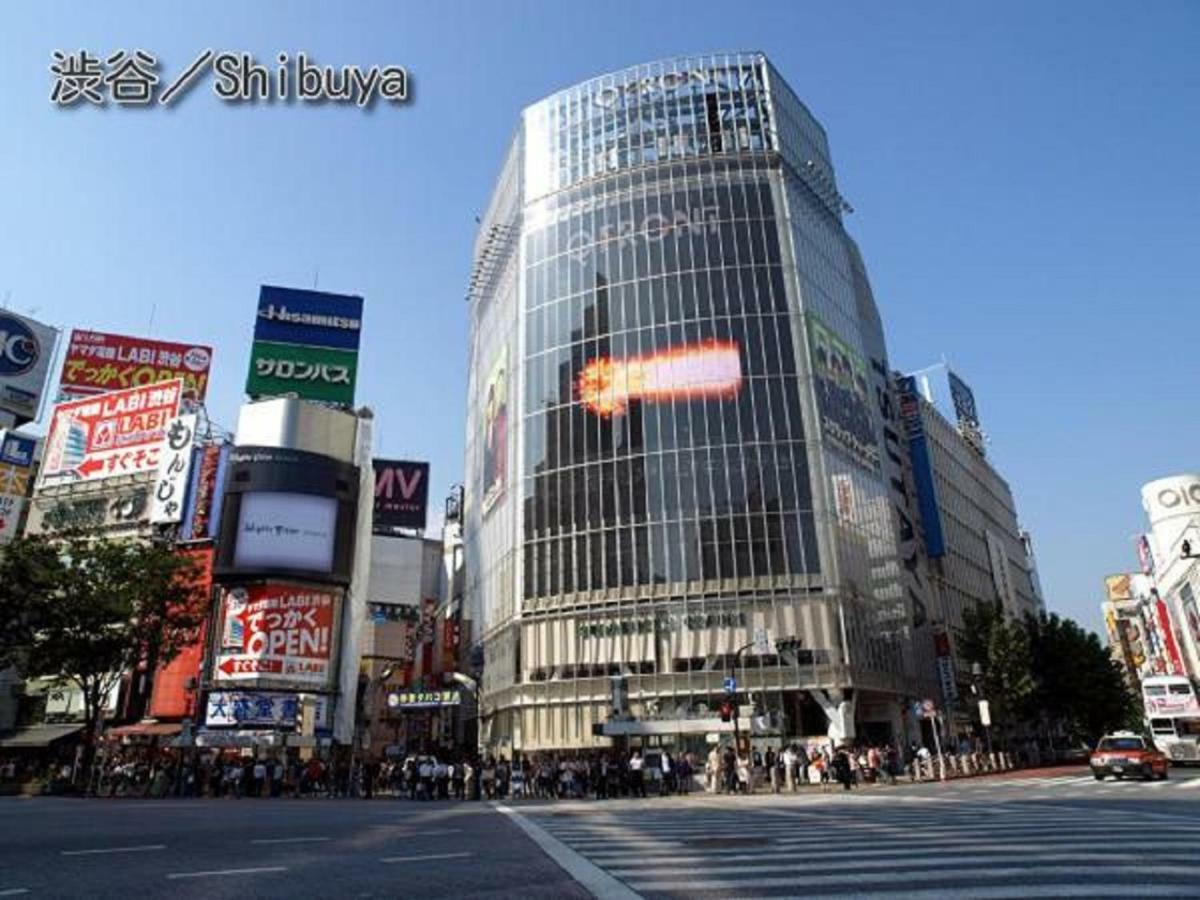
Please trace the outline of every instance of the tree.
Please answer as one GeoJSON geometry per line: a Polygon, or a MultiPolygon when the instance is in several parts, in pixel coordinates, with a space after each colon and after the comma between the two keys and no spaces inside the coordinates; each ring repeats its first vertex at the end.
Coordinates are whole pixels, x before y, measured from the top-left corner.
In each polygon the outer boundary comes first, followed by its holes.
{"type": "Polygon", "coordinates": [[[1072,741],[1084,741],[1091,744],[1106,732],[1125,726],[1132,720],[1140,719],[1135,699],[1129,690],[1119,667],[1095,634],[1087,631],[1072,620],[1051,614],[1026,619],[1025,625],[1033,657],[1033,666],[1037,684],[1030,711],[1052,733],[1057,733],[1072,741]]]}
{"type": "Polygon", "coordinates": [[[1035,688],[1028,637],[1023,626],[1006,618],[997,606],[980,604],[963,612],[964,627],[959,636],[960,650],[968,665],[978,664],[982,671],[979,683],[983,698],[988,700],[992,719],[1001,737],[1014,732],[1025,719],[1026,705],[1035,688]]]}
{"type": "Polygon", "coordinates": [[[208,608],[208,597],[193,559],[160,542],[133,540],[109,541],[74,532],[59,535],[21,538],[5,546],[0,554],[0,665],[15,664],[26,677],[63,677],[78,686],[83,695],[85,714],[85,773],[90,767],[103,701],[124,674],[143,664],[150,673],[194,641],[208,608]]]}

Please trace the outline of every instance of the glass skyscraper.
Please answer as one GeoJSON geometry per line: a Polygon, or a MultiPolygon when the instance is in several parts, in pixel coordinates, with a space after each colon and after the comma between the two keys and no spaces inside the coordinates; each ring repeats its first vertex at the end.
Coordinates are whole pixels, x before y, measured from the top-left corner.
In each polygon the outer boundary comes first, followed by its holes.
{"type": "Polygon", "coordinates": [[[777,735],[902,737],[909,701],[930,690],[915,642],[924,626],[926,587],[881,326],[862,262],[841,221],[850,208],[838,192],[824,131],[761,53],[736,53],[662,61],[601,76],[553,95],[525,109],[480,229],[469,293],[471,334],[465,518],[466,597],[484,647],[483,740],[503,752],[606,744],[595,728],[609,718],[613,677],[624,677],[632,715],[656,741],[699,746],[716,730],[725,677],[734,670],[741,704],[771,714],[757,723],[777,735]]]}

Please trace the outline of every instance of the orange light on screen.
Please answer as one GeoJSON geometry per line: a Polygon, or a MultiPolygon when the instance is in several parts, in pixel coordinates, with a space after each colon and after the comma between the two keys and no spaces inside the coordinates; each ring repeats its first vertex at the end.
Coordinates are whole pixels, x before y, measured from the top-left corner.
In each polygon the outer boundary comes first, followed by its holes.
{"type": "Polygon", "coordinates": [[[735,342],[708,341],[703,343],[678,347],[655,353],[621,359],[601,357],[590,361],[577,378],[576,387],[579,400],[594,413],[606,417],[624,414],[632,400],[654,401],[708,397],[731,397],[738,393],[742,382],[739,349],[735,342]]]}

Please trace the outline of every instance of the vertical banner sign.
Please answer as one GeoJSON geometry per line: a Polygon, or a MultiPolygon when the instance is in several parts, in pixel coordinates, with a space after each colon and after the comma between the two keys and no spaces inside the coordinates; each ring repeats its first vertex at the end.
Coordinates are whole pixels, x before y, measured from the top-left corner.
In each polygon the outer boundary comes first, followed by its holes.
{"type": "Polygon", "coordinates": [[[504,493],[507,469],[508,417],[507,403],[508,377],[507,369],[508,357],[506,346],[498,355],[489,373],[485,388],[483,415],[483,458],[482,511],[485,515],[504,493]]]}
{"type": "Polygon", "coordinates": [[[59,400],[73,400],[113,391],[179,379],[183,380],[183,401],[186,409],[205,401],[212,358],[212,348],[204,345],[172,342],[76,329],[72,331],[67,347],[60,380],[59,400]]]}
{"type": "Polygon", "coordinates": [[[953,657],[950,645],[949,636],[944,626],[936,626],[933,635],[939,680],[945,702],[949,704],[958,699],[959,695],[953,657]]]}
{"type": "Polygon", "coordinates": [[[284,582],[229,588],[223,594],[220,642],[213,673],[215,681],[260,680],[306,686],[324,687],[328,685],[333,674],[331,666],[339,593],[333,590],[309,588],[284,582]]]}
{"type": "Polygon", "coordinates": [[[52,413],[38,485],[84,482],[122,475],[134,475],[154,472],[158,469],[159,449],[168,424],[178,415],[182,392],[182,380],[108,393],[91,398],[59,404],[52,413]]]}
{"type": "Polygon", "coordinates": [[[375,478],[375,491],[373,517],[373,532],[378,535],[389,535],[400,529],[424,530],[427,518],[429,463],[379,459],[373,462],[375,478]]]}
{"type": "Polygon", "coordinates": [[[919,396],[917,391],[915,377],[906,376],[899,379],[900,403],[900,415],[909,444],[913,475],[928,556],[932,558],[945,556],[945,546],[928,447],[923,425],[919,396]]]}
{"type": "Polygon", "coordinates": [[[263,285],[260,292],[246,391],[252,397],[294,394],[306,399],[349,405],[354,401],[363,301],[362,297],[263,285]]]}
{"type": "Polygon", "coordinates": [[[214,536],[217,517],[214,514],[214,501],[218,498],[217,487],[220,464],[222,456],[222,445],[210,444],[195,450],[193,463],[195,468],[191,482],[188,505],[185,511],[184,527],[182,535],[183,539],[198,540],[214,536]]]}
{"type": "Polygon", "coordinates": [[[881,463],[876,427],[871,411],[867,367],[863,357],[810,312],[807,317],[816,395],[823,433],[829,441],[847,453],[860,464],[873,471],[878,471],[881,463]]]}
{"type": "Polygon", "coordinates": [[[159,467],[152,500],[150,518],[151,524],[169,524],[181,522],[185,492],[190,472],[197,414],[186,414],[175,417],[167,427],[159,449],[159,467]]]}
{"type": "Polygon", "coordinates": [[[58,332],[53,328],[6,310],[0,310],[0,412],[12,413],[18,424],[36,419],[47,378],[58,332]]]}
{"type": "Polygon", "coordinates": [[[1154,574],[1154,557],[1147,536],[1143,534],[1136,537],[1136,548],[1142,573],[1148,576],[1154,574]]]}
{"type": "Polygon", "coordinates": [[[36,439],[6,431],[0,431],[0,544],[7,543],[16,537],[21,514],[25,505],[25,499],[29,492],[29,482],[36,450],[36,439]]]}

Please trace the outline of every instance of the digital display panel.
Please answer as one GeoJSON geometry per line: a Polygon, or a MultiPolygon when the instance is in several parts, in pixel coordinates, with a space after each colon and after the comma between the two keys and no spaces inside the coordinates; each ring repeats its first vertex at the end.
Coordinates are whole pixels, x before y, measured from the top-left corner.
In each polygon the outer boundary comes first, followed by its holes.
{"type": "Polygon", "coordinates": [[[736,395],[742,383],[739,349],[735,343],[711,341],[701,345],[681,347],[623,359],[600,357],[588,363],[580,375],[577,384],[579,398],[589,410],[600,416],[623,415],[632,399],[649,401],[711,397],[728,397],[736,395]]]}
{"type": "Polygon", "coordinates": [[[241,495],[241,501],[233,566],[240,569],[267,569],[271,568],[328,573],[332,571],[336,528],[337,500],[331,497],[285,492],[254,492],[241,495]]]}

